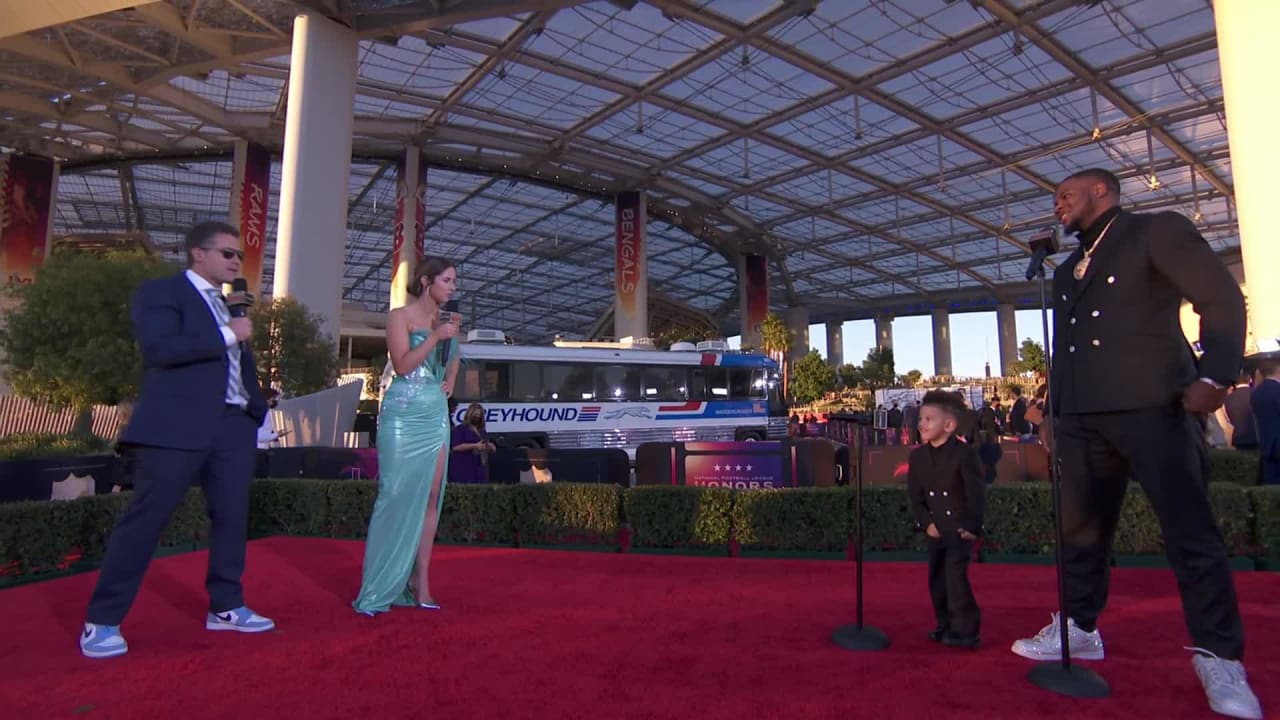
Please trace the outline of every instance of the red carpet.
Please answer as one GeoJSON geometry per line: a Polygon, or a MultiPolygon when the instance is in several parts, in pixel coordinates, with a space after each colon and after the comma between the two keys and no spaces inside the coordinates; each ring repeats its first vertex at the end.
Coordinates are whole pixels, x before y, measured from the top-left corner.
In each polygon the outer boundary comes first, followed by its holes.
{"type": "MultiPolygon", "coordinates": [[[[938,647],[925,637],[931,625],[923,563],[869,563],[867,620],[888,632],[894,644],[886,652],[862,654],[843,651],[828,641],[832,629],[852,619],[852,562],[707,558],[452,547],[438,547],[433,586],[443,612],[401,608],[373,619],[359,616],[348,607],[358,587],[362,542],[275,537],[250,544],[246,582],[252,607],[278,620],[277,632],[256,636],[204,631],[203,552],[153,562],[141,595],[124,627],[131,650],[124,658],[94,661],[80,657],[75,640],[96,573],[1,591],[0,707],[9,718],[435,718],[683,718],[739,720],[746,718],[1120,718],[1211,718],[1190,662],[1172,575],[1166,570],[1118,570],[1103,630],[1110,657],[1097,667],[1112,684],[1112,698],[1078,702],[1043,693],[1024,680],[1030,663],[1007,652],[1010,641],[1047,623],[1056,596],[1050,566],[975,565],[974,586],[984,609],[984,646],[974,653],[938,647]]],[[[1251,680],[1265,707],[1280,717],[1280,574],[1240,573],[1236,576],[1249,634],[1251,680]]]]}

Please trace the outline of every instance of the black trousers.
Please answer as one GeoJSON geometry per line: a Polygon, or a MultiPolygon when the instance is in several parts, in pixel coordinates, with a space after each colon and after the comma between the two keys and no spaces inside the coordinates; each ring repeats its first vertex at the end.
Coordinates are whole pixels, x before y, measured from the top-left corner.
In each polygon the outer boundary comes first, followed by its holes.
{"type": "Polygon", "coordinates": [[[241,581],[245,562],[250,486],[254,470],[257,428],[252,418],[239,408],[229,406],[221,419],[212,447],[205,452],[146,446],[133,446],[135,487],[132,501],[110,535],[100,574],[85,619],[93,624],[120,625],[133,603],[165,527],[194,481],[202,483],[210,523],[209,558],[206,586],[210,600],[210,612],[224,612],[244,605],[241,581]]]}
{"type": "Polygon", "coordinates": [[[1183,606],[1186,625],[1194,644],[1227,659],[1243,659],[1244,634],[1226,550],[1207,492],[1208,454],[1201,427],[1195,418],[1173,405],[1167,408],[1116,413],[1065,415],[1056,421],[1056,446],[1063,497],[1064,560],[1069,614],[1082,628],[1092,629],[1107,602],[1112,546],[1129,477],[1139,482],[1160,524],[1167,557],[1175,573],[1183,606]]]}
{"type": "Polygon", "coordinates": [[[929,589],[938,626],[962,637],[977,637],[980,630],[980,611],[967,576],[973,550],[973,542],[964,540],[953,530],[941,538],[928,540],[928,559],[929,589]]]}

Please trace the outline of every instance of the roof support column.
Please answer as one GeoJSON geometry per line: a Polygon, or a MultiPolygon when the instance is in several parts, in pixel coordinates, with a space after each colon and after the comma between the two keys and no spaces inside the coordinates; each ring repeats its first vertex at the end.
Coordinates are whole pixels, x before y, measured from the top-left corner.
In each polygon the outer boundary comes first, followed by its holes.
{"type": "Polygon", "coordinates": [[[357,39],[352,31],[315,13],[296,16],[294,26],[282,168],[281,202],[273,288],[275,297],[293,297],[321,316],[322,328],[336,343],[339,336],[350,175],[357,39]]]}

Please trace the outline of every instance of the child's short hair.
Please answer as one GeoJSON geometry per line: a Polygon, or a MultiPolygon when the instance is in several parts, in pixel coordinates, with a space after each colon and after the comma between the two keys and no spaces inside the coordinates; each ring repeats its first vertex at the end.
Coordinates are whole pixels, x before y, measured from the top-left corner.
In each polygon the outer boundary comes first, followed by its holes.
{"type": "Polygon", "coordinates": [[[955,420],[959,422],[966,409],[962,399],[958,393],[940,390],[931,390],[926,393],[921,403],[922,407],[932,406],[937,408],[955,420]]]}

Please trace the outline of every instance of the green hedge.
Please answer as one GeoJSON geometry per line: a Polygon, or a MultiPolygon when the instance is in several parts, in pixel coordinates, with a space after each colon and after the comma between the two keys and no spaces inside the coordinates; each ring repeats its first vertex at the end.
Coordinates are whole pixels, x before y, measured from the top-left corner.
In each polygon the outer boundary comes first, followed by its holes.
{"type": "MultiPolygon", "coordinates": [[[[592,546],[613,549],[677,549],[716,553],[775,552],[833,553],[848,550],[855,531],[854,493],[847,488],[734,491],[720,488],[657,486],[624,490],[610,485],[554,483],[534,485],[453,485],[446,492],[438,537],[443,543],[592,546]]],[[[31,502],[0,505],[0,576],[30,576],[94,566],[102,557],[109,531],[132,497],[124,493],[62,502],[31,502]]],[[[252,487],[249,528],[254,537],[278,534],[363,539],[376,497],[376,484],[358,480],[257,480],[252,487]]],[[[984,552],[990,558],[1016,556],[1047,557],[1053,550],[1052,499],[1047,483],[990,486],[984,552]]],[[[1232,556],[1257,559],[1261,567],[1280,568],[1280,488],[1211,483],[1210,498],[1232,556]]],[[[865,546],[868,552],[919,552],[924,538],[914,527],[904,486],[879,486],[864,492],[865,546]]],[[[1159,528],[1141,490],[1132,484],[1122,510],[1115,549],[1120,556],[1162,555],[1159,528]]],[[[195,548],[207,543],[208,527],[201,491],[192,489],[162,537],[162,548],[195,548]]]]}

